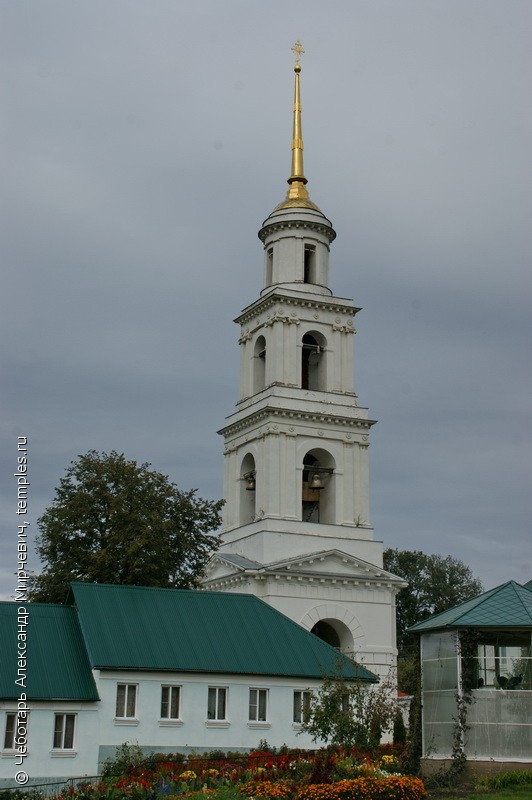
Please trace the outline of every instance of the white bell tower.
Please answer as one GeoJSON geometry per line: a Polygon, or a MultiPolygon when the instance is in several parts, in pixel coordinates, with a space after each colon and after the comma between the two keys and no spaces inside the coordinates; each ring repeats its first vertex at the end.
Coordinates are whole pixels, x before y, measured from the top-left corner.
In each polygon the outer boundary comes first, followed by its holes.
{"type": "Polygon", "coordinates": [[[370,523],[368,453],[370,426],[367,409],[358,407],[353,370],[354,317],[358,310],[351,300],[334,296],[329,287],[329,248],[336,235],[330,222],[308,196],[303,168],[300,87],[300,44],[296,42],[295,89],[293,119],[292,166],[287,195],[264,222],[259,234],[264,246],[264,286],[259,297],[234,320],[240,325],[240,396],[236,408],[221,431],[225,445],[223,544],[209,565],[203,586],[212,590],[251,592],[382,676],[395,666],[395,595],[405,582],[382,570],[382,542],[376,540],[370,523]]]}

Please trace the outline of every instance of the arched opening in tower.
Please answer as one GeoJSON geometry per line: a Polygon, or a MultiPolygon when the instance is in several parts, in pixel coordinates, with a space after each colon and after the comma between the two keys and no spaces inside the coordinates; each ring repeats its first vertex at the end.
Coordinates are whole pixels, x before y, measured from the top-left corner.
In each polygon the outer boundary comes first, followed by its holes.
{"type": "Polygon", "coordinates": [[[303,460],[302,483],[302,506],[301,517],[303,522],[322,523],[334,524],[336,520],[335,499],[335,478],[334,473],[335,463],[330,453],[320,448],[307,452],[303,460]]]}
{"type": "Polygon", "coordinates": [[[354,656],[354,641],[352,633],[346,624],[338,619],[330,618],[318,620],[311,629],[311,632],[326,643],[340,650],[345,654],[350,656],[354,656]]]}
{"type": "Polygon", "coordinates": [[[334,627],[325,620],[320,620],[312,628],[311,632],[330,645],[339,649],[341,646],[340,637],[334,627]]]}
{"type": "Polygon", "coordinates": [[[323,336],[316,332],[305,334],[302,339],[301,374],[301,388],[313,391],[325,391],[326,387],[325,360],[325,350],[326,342],[323,336]]]}
{"type": "Polygon", "coordinates": [[[245,525],[255,521],[256,511],[256,471],[255,460],[252,454],[248,452],[242,461],[240,470],[239,509],[239,525],[245,525]]]}
{"type": "Polygon", "coordinates": [[[255,342],[253,360],[253,395],[261,391],[265,388],[266,382],[266,341],[264,336],[259,336],[255,342]]]}

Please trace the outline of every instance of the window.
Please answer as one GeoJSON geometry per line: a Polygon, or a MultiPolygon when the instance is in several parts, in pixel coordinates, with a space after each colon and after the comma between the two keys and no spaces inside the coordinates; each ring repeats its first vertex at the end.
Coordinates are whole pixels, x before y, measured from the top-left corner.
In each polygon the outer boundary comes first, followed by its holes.
{"type": "Polygon", "coordinates": [[[208,692],[208,710],[207,717],[209,721],[226,721],[227,699],[227,688],[223,687],[209,687],[208,692]]]}
{"type": "Polygon", "coordinates": [[[74,744],[75,714],[55,714],[55,718],[53,744],[53,749],[73,749],[74,744]]]}
{"type": "Polygon", "coordinates": [[[137,688],[137,684],[117,684],[116,711],[115,715],[117,719],[134,719],[136,716],[136,708],[137,688]]]}
{"type": "Polygon", "coordinates": [[[304,250],[304,283],[316,283],[316,277],[315,260],[316,254],[315,247],[309,245],[305,245],[304,250]]]}
{"type": "Polygon", "coordinates": [[[250,689],[249,698],[249,721],[254,722],[262,722],[267,720],[267,711],[268,689],[250,689]]]}
{"type": "Polygon", "coordinates": [[[311,698],[312,694],[310,691],[294,691],[293,700],[293,722],[299,724],[308,720],[310,711],[311,698]]]}
{"type": "Polygon", "coordinates": [[[5,750],[13,750],[15,747],[16,719],[16,713],[6,713],[5,718],[5,729],[4,744],[3,746],[5,750]]]}
{"type": "Polygon", "coordinates": [[[178,720],[180,717],[180,686],[163,686],[161,688],[161,711],[160,715],[161,719],[170,720],[178,720]]]}

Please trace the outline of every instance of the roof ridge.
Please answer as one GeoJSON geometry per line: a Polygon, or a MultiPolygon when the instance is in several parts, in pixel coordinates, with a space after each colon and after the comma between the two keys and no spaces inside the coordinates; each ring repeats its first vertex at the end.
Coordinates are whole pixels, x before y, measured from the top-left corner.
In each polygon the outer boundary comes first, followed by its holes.
{"type": "Polygon", "coordinates": [[[528,607],[525,603],[521,594],[518,590],[521,589],[525,589],[525,591],[530,592],[526,587],[512,580],[511,583],[515,593],[517,599],[525,612],[530,615],[532,610],[528,607]]]}
{"type": "MultiPolygon", "coordinates": [[[[502,589],[512,583],[512,581],[509,581],[503,584],[502,584],[475,597],[468,600],[464,601],[454,608],[458,608],[466,603],[476,600],[478,601],[474,608],[477,608],[485,602],[492,598],[494,594],[498,593],[502,589]]],[[[462,614],[458,614],[455,618],[454,622],[457,622],[461,618],[462,614]]]]}

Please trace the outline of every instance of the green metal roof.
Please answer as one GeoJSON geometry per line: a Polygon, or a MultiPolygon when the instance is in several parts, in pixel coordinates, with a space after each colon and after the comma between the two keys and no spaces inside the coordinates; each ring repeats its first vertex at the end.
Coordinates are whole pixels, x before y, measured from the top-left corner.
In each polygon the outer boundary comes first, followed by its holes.
{"type": "Polygon", "coordinates": [[[0,602],[0,699],[17,699],[23,691],[30,700],[43,699],[49,700],[54,699],[88,701],[95,701],[99,699],[87,654],[79,626],[75,609],[65,606],[27,603],[23,606],[29,612],[26,629],[26,649],[21,649],[21,654],[26,654],[27,662],[22,667],[26,672],[25,686],[14,683],[17,679],[25,677],[18,674],[18,610],[22,604],[11,602],[0,602]]]}
{"type": "Polygon", "coordinates": [[[532,627],[532,591],[512,580],[502,585],[414,625],[409,628],[409,632],[418,633],[447,628],[507,628],[532,627]]]}
{"type": "Polygon", "coordinates": [[[93,667],[104,669],[131,669],[322,678],[326,674],[332,675],[341,670],[344,676],[374,682],[378,679],[370,672],[355,664],[332,647],[253,595],[186,590],[176,590],[133,586],[73,583],[69,600],[77,606],[81,626],[93,667]]]}

